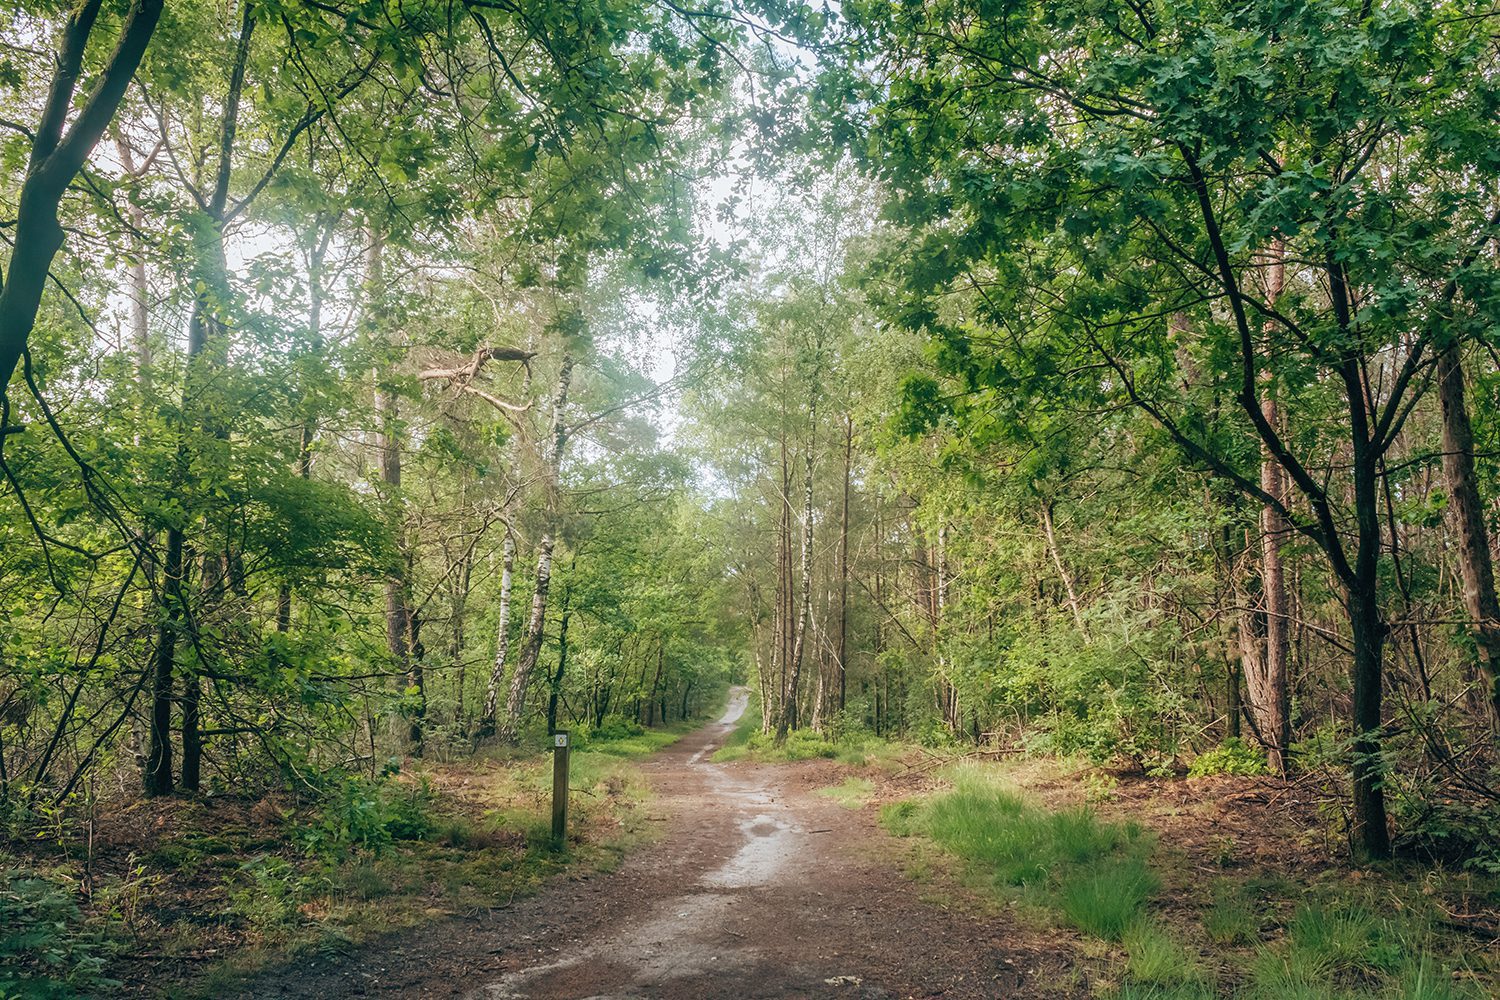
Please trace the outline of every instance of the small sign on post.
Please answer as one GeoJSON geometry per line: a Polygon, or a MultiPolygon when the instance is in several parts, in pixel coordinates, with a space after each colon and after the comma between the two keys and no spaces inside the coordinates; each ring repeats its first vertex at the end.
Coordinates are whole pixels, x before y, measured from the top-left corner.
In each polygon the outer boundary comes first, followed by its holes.
{"type": "Polygon", "coordinates": [[[571,744],[569,731],[558,731],[553,734],[554,770],[552,813],[552,836],[554,845],[560,848],[565,844],[568,806],[569,770],[571,744]]]}

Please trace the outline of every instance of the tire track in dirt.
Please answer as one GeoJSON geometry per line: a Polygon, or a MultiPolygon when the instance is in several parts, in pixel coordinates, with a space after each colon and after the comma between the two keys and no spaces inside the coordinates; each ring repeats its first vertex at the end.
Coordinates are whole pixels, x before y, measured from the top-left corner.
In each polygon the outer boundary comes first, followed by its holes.
{"type": "Polygon", "coordinates": [[[869,810],[851,811],[811,792],[837,779],[830,761],[796,764],[714,763],[709,759],[745,710],[746,692],[737,689],[726,716],[642,763],[669,825],[664,839],[635,853],[613,874],[556,883],[528,901],[470,919],[450,918],[388,938],[346,959],[287,966],[242,996],[325,999],[357,996],[442,997],[470,1000],[580,1000],[758,998],[1051,997],[1068,970],[1067,949],[1027,949],[1003,923],[925,904],[897,868],[897,856],[869,810]]]}

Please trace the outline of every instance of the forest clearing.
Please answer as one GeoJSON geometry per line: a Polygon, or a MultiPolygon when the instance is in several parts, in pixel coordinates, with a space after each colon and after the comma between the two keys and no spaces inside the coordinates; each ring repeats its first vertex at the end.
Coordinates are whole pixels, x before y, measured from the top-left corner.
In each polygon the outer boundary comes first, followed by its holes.
{"type": "Polygon", "coordinates": [[[104,996],[997,997],[1117,1000],[1475,1000],[1500,994],[1500,11],[1474,0],[1163,0],[8,0],[0,15],[0,1000],[104,996]]]}

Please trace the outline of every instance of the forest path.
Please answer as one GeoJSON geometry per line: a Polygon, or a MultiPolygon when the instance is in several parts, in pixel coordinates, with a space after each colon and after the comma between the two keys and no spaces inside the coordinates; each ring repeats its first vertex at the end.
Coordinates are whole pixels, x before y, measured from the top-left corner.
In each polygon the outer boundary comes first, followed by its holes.
{"type": "Polygon", "coordinates": [[[874,809],[851,810],[812,792],[839,779],[838,766],[823,760],[793,764],[715,763],[710,760],[746,707],[741,689],[723,717],[642,763],[656,794],[650,809],[668,824],[664,839],[636,851],[613,873],[560,882],[512,907],[414,929],[336,963],[283,968],[274,989],[261,977],[254,997],[340,998],[357,996],[454,997],[488,1000],[769,998],[1036,997],[1026,983],[1055,985],[1067,974],[1067,949],[1024,951],[1002,922],[922,902],[922,889],[902,875],[897,846],[878,828],[874,809]]]}

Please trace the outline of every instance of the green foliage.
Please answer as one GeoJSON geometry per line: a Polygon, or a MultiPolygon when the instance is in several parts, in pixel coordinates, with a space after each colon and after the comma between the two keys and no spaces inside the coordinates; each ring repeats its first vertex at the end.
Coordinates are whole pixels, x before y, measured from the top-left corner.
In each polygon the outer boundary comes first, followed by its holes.
{"type": "Polygon", "coordinates": [[[98,995],[120,985],[104,975],[108,949],[99,934],[84,928],[73,894],[56,882],[31,875],[0,855],[0,977],[0,996],[10,1000],[51,1000],[98,995]]]}
{"type": "Polygon", "coordinates": [[[828,739],[811,729],[799,729],[790,731],[782,745],[777,747],[774,733],[764,733],[755,728],[754,723],[747,721],[726,742],[713,759],[720,762],[735,760],[750,756],[760,760],[784,762],[823,758],[831,759],[839,756],[840,748],[828,739]]]}
{"type": "Polygon", "coordinates": [[[634,721],[618,717],[611,717],[601,724],[593,727],[587,732],[587,738],[592,742],[605,742],[622,740],[643,735],[646,731],[645,727],[634,721]]]}
{"type": "Polygon", "coordinates": [[[1373,909],[1355,900],[1335,897],[1327,902],[1300,906],[1287,924],[1284,941],[1261,947],[1251,966],[1251,983],[1246,996],[1255,1000],[1294,998],[1371,996],[1368,987],[1375,986],[1373,995],[1406,998],[1479,999],[1483,990],[1455,979],[1450,968],[1437,955],[1438,943],[1425,913],[1409,910],[1373,909]]]}
{"type": "Polygon", "coordinates": [[[300,907],[315,891],[326,887],[326,882],[306,875],[285,858],[262,854],[245,862],[239,868],[239,885],[229,890],[230,913],[242,919],[260,934],[274,937],[301,923],[300,907]]]}
{"type": "Polygon", "coordinates": [[[588,731],[584,739],[574,745],[578,750],[622,758],[637,758],[647,756],[675,742],[698,725],[696,721],[678,722],[668,726],[649,729],[633,722],[617,718],[606,721],[602,726],[588,731]]]}
{"type": "Polygon", "coordinates": [[[1200,754],[1193,760],[1188,772],[1189,778],[1220,774],[1247,776],[1261,775],[1267,772],[1266,758],[1264,753],[1249,746],[1243,739],[1229,738],[1219,745],[1200,754]]]}
{"type": "Polygon", "coordinates": [[[351,851],[361,850],[379,854],[396,841],[423,839],[435,829],[432,811],[434,794],[426,780],[413,784],[399,781],[388,775],[373,781],[354,774],[333,779],[314,821],[297,825],[295,835],[306,852],[328,858],[345,858],[351,851]]]}

